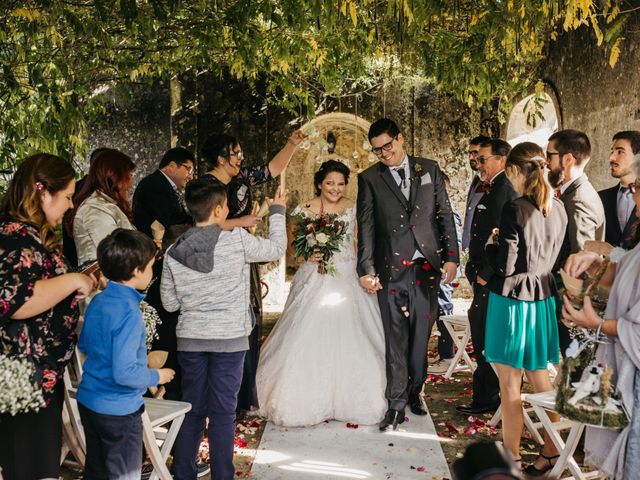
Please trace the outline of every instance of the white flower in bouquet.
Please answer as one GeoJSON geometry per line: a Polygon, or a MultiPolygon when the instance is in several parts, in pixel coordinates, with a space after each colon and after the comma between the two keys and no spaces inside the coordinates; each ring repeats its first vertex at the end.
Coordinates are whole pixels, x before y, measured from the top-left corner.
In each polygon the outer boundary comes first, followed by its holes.
{"type": "Polygon", "coordinates": [[[310,234],[306,236],[307,242],[308,245],[312,247],[316,245],[317,245],[318,242],[313,234],[310,234]]]}
{"type": "Polygon", "coordinates": [[[10,358],[4,355],[0,355],[0,413],[8,413],[13,416],[22,412],[35,411],[44,406],[44,400],[42,390],[33,380],[33,376],[35,372],[34,366],[27,358],[23,357],[10,358]]]}
{"type": "Polygon", "coordinates": [[[140,304],[140,308],[146,332],[146,337],[145,339],[147,351],[150,351],[152,346],[153,340],[159,338],[157,331],[157,325],[162,323],[156,309],[143,300],[140,304]]]}
{"type": "Polygon", "coordinates": [[[318,244],[322,245],[326,244],[329,239],[328,235],[323,232],[322,232],[315,234],[315,239],[317,240],[318,244]]]}

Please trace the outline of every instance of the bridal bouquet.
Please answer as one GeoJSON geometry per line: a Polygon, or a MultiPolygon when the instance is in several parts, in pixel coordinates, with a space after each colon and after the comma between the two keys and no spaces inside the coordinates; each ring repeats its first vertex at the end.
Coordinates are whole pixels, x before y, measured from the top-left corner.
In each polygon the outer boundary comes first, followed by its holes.
{"type": "Polygon", "coordinates": [[[13,416],[22,412],[35,411],[44,406],[44,401],[42,391],[36,378],[36,374],[34,364],[26,357],[9,357],[4,355],[0,355],[0,413],[8,413],[13,416]]]}
{"type": "Polygon", "coordinates": [[[334,253],[339,250],[339,247],[346,235],[347,229],[346,221],[338,220],[338,215],[334,214],[323,214],[312,217],[307,216],[303,213],[300,213],[295,216],[297,226],[292,246],[295,250],[295,255],[297,258],[301,257],[307,260],[314,254],[318,253],[322,253],[322,258],[318,263],[318,273],[325,274],[335,275],[336,271],[331,261],[334,253]]]}

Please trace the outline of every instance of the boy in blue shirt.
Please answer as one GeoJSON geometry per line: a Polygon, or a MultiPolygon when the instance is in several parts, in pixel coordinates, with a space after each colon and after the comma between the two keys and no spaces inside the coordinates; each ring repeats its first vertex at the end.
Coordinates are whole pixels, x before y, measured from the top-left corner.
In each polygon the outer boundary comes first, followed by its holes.
{"type": "Polygon", "coordinates": [[[175,373],[170,369],[153,370],[147,367],[146,334],[139,306],[143,296],[138,290],[145,290],[152,278],[152,267],[156,251],[154,242],[143,233],[131,230],[117,229],[98,244],[97,255],[102,274],[110,280],[105,290],[94,297],[87,310],[78,347],[87,357],[77,395],[79,410],[86,438],[87,452],[85,467],[85,479],[100,479],[139,480],[142,460],[142,427],[141,414],[144,408],[142,395],[147,389],[170,381],[175,373]]]}

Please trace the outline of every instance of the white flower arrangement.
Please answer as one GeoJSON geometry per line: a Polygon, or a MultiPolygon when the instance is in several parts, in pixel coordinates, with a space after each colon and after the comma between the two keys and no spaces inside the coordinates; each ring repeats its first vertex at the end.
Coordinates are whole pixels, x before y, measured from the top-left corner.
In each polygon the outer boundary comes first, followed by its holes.
{"type": "Polygon", "coordinates": [[[11,358],[4,355],[0,355],[0,413],[8,413],[13,416],[19,413],[39,410],[44,404],[43,392],[37,383],[33,381],[35,370],[34,365],[25,357],[15,357],[11,358]]]}
{"type": "Polygon", "coordinates": [[[147,351],[151,351],[153,340],[159,338],[157,331],[157,325],[162,323],[160,318],[155,308],[150,305],[146,301],[142,300],[140,304],[140,308],[146,332],[146,339],[145,337],[147,351]]]}

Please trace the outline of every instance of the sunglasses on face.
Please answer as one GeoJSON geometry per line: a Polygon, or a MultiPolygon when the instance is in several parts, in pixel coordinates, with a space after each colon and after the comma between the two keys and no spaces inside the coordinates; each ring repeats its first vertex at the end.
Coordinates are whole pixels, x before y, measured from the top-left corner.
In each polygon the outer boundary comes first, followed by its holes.
{"type": "Polygon", "coordinates": [[[389,142],[381,146],[382,147],[373,148],[372,151],[376,156],[380,156],[381,155],[383,151],[389,151],[391,150],[393,145],[393,141],[397,139],[397,137],[393,137],[393,139],[389,142]]]}
{"type": "Polygon", "coordinates": [[[476,157],[477,162],[483,164],[489,159],[493,157],[500,157],[500,155],[495,155],[491,154],[493,155],[484,156],[480,156],[476,157]]]}

